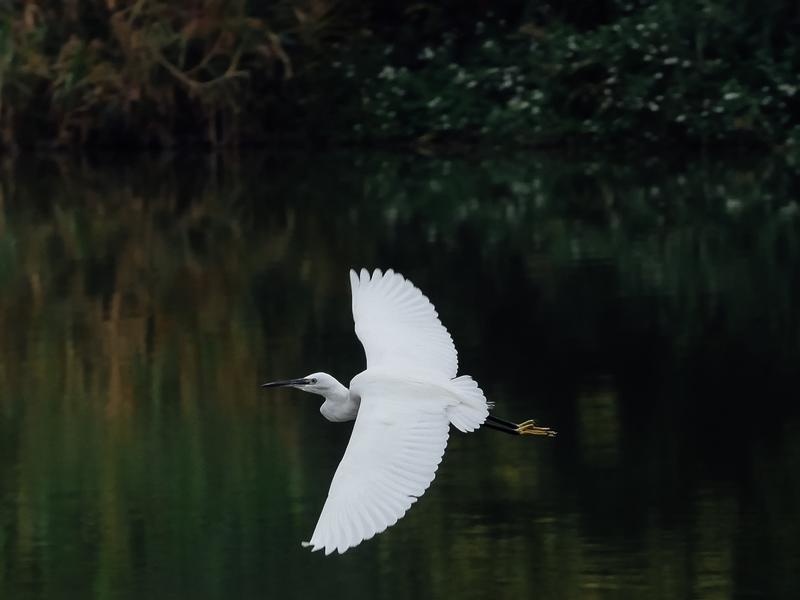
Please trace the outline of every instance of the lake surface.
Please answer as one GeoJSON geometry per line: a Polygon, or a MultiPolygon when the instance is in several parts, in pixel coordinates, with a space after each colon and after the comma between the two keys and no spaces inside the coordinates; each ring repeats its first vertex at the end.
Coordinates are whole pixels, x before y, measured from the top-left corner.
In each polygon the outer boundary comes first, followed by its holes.
{"type": "Polygon", "coordinates": [[[800,590],[800,177],[779,161],[745,159],[627,160],[530,155],[436,158],[397,154],[315,154],[92,159],[26,157],[0,165],[0,598],[315,598],[380,599],[469,598],[799,598],[800,590]],[[557,439],[513,438],[489,430],[453,435],[432,487],[396,526],[340,557],[302,550],[313,529],[352,426],[322,420],[317,398],[294,391],[261,391],[260,382],[326,370],[345,382],[364,367],[363,353],[353,333],[347,272],[349,266],[394,267],[429,295],[459,348],[461,372],[474,375],[503,418],[534,418],[560,431],[557,439]]]}

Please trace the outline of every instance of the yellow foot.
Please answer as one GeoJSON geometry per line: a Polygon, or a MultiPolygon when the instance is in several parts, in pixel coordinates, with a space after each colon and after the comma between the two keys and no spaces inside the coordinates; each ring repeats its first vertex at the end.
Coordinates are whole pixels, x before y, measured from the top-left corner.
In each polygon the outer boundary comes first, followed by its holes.
{"type": "Polygon", "coordinates": [[[517,425],[516,432],[521,435],[534,435],[550,437],[556,437],[557,432],[547,427],[540,427],[536,425],[534,420],[527,420],[517,425]]]}

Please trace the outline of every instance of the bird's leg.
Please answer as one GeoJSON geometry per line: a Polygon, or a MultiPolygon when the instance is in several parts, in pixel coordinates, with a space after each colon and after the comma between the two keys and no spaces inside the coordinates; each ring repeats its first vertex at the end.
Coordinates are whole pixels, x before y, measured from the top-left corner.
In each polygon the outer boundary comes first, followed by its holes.
{"type": "Polygon", "coordinates": [[[547,427],[541,427],[537,426],[534,420],[527,420],[518,424],[490,415],[487,418],[486,425],[491,428],[503,431],[510,434],[517,435],[534,435],[550,437],[554,437],[558,434],[553,430],[547,427]]]}
{"type": "Polygon", "coordinates": [[[515,427],[510,427],[505,425],[494,423],[488,419],[484,424],[485,427],[493,429],[512,435],[520,435],[520,434],[515,427]]]}

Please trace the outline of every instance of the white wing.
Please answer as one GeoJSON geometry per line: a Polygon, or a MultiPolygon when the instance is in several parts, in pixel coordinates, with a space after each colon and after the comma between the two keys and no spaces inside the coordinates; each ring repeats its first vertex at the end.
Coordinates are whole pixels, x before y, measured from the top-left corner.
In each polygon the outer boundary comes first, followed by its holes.
{"type": "Polygon", "coordinates": [[[369,393],[362,392],[361,404],[347,448],[333,478],[328,496],[310,541],[303,544],[315,550],[324,549],[326,555],[336,550],[341,553],[395,524],[432,482],[447,445],[449,424],[446,412],[447,400],[430,385],[430,394],[410,393],[409,386],[397,383],[380,383],[379,387],[371,384],[369,393]]]}
{"type": "Polygon", "coordinates": [[[451,337],[440,321],[437,312],[426,296],[408,280],[398,273],[388,270],[383,274],[376,268],[371,278],[366,269],[362,269],[359,276],[351,269],[352,303],[356,334],[364,347],[367,359],[367,368],[386,367],[416,371],[424,370],[449,380],[456,376],[458,365],[457,353],[451,337]]]}

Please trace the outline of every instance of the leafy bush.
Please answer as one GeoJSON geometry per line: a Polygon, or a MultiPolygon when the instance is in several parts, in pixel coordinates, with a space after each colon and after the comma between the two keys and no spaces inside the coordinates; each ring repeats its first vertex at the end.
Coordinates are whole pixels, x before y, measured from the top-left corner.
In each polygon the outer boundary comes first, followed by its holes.
{"type": "Polygon", "coordinates": [[[660,2],[638,7],[628,4],[615,19],[586,31],[557,20],[543,26],[532,21],[512,29],[503,20],[475,24],[474,44],[465,52],[456,32],[444,33],[439,44],[422,47],[411,57],[406,48],[391,51],[382,66],[362,62],[348,67],[364,83],[362,94],[364,123],[355,125],[356,132],[364,137],[425,136],[480,136],[498,140],[542,143],[553,139],[578,138],[609,142],[684,140],[703,143],[729,141],[785,143],[800,117],[800,57],[797,44],[789,43],[776,50],[769,42],[774,36],[767,24],[761,23],[757,35],[749,33],[752,23],[744,9],[736,11],[727,2],[660,2]]]}
{"type": "Polygon", "coordinates": [[[757,3],[728,0],[570,0],[561,3],[511,0],[494,4],[495,13],[486,13],[482,3],[459,3],[453,0],[427,5],[395,0],[292,0],[222,3],[212,0],[73,0],[31,0],[0,8],[0,136],[6,145],[54,141],[59,144],[124,143],[168,145],[181,141],[217,144],[294,138],[365,142],[452,139],[474,142],[539,144],[588,141],[609,144],[677,142],[782,145],[796,154],[800,121],[800,50],[797,9],[783,0],[763,0],[757,3]]]}

